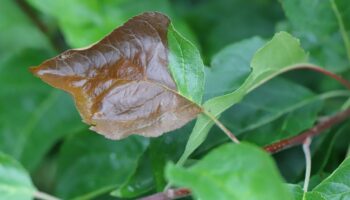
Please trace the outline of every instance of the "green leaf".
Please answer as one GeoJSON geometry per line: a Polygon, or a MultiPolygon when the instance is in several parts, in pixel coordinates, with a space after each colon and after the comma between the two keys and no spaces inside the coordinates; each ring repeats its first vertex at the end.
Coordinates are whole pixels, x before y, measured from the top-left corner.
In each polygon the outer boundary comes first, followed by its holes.
{"type": "MultiPolygon", "coordinates": [[[[294,135],[298,134],[305,129],[310,128],[317,119],[319,110],[321,109],[323,100],[336,97],[349,96],[350,92],[342,91],[327,92],[323,94],[316,95],[306,88],[300,85],[280,77],[276,77],[270,81],[248,94],[241,102],[231,107],[221,115],[220,120],[229,130],[233,130],[236,135],[243,139],[262,145],[270,144],[271,142],[281,140],[294,135]],[[301,118],[306,120],[299,120],[301,118]]],[[[210,131],[207,139],[199,148],[196,153],[200,153],[229,140],[227,136],[223,134],[221,130],[214,126],[210,131]]]]}
{"type": "Polygon", "coordinates": [[[41,50],[27,49],[15,54],[0,65],[0,83],[1,87],[0,94],[0,149],[6,153],[11,155],[22,163],[26,169],[30,171],[34,170],[42,158],[49,150],[54,143],[63,136],[76,131],[84,127],[74,107],[74,103],[68,95],[58,91],[54,91],[50,88],[42,84],[41,81],[32,76],[28,71],[28,67],[39,62],[48,56],[45,50],[41,50]]]}
{"type": "MultiPolygon", "coordinates": [[[[316,95],[308,89],[298,84],[279,77],[277,77],[248,94],[240,103],[232,107],[225,112],[220,119],[229,129],[234,130],[236,134],[240,134],[244,132],[250,131],[267,124],[281,117],[289,112],[293,111],[308,105],[309,104],[317,104],[322,98],[328,94],[328,93],[323,94],[322,96],[316,95]]],[[[291,114],[286,121],[284,127],[286,129],[295,118],[291,114]]],[[[303,123],[298,121],[297,121],[294,123],[303,123]]],[[[310,115],[313,113],[307,113],[310,115]]],[[[296,132],[292,130],[291,132],[296,132]]]]}
{"type": "Polygon", "coordinates": [[[349,62],[350,60],[350,35],[349,30],[350,32],[350,26],[348,22],[350,19],[350,5],[348,1],[344,0],[331,0],[332,8],[335,15],[337,19],[339,30],[343,40],[347,55],[349,62]]]}
{"type": "Polygon", "coordinates": [[[116,197],[125,198],[134,198],[151,191],[154,187],[155,181],[154,182],[154,177],[152,175],[152,169],[151,162],[149,158],[148,153],[147,152],[142,155],[142,156],[139,161],[139,163],[136,170],[133,175],[129,177],[129,178],[122,186],[111,192],[111,195],[116,197]]]}
{"type": "Polygon", "coordinates": [[[29,200],[33,199],[33,195],[36,190],[32,183],[29,175],[21,165],[15,160],[9,156],[4,154],[0,152],[0,200],[29,200]]]}
{"type": "Polygon", "coordinates": [[[346,158],[343,162],[334,172],[317,186],[312,190],[321,194],[328,200],[329,199],[335,200],[339,199],[349,199],[350,197],[350,158],[346,158]]]}
{"type": "Polygon", "coordinates": [[[347,8],[348,4],[346,0],[341,4],[344,9],[342,13],[336,13],[332,5],[334,3],[329,0],[325,1],[313,0],[303,1],[305,0],[283,0],[281,2],[287,17],[292,25],[292,29],[301,40],[303,45],[308,50],[310,50],[310,54],[311,60],[315,63],[325,67],[327,69],[336,72],[341,72],[347,69],[349,65],[347,60],[346,49],[344,43],[344,34],[339,31],[341,26],[345,26],[339,22],[336,15],[343,15],[347,16],[347,8]]]}
{"type": "Polygon", "coordinates": [[[314,125],[318,118],[318,114],[322,107],[322,100],[318,99],[317,96],[315,98],[307,99],[309,104],[302,106],[298,105],[296,109],[282,117],[272,123],[267,123],[263,126],[258,129],[249,131],[245,133],[242,137],[243,140],[247,140],[256,144],[263,146],[282,140],[288,138],[295,136],[306,130],[314,125]]]}
{"type": "Polygon", "coordinates": [[[257,199],[262,200],[287,200],[292,198],[284,184],[271,157],[264,151],[250,144],[241,143],[237,145],[229,144],[219,147],[211,152],[196,164],[187,169],[173,165],[169,165],[166,173],[170,181],[177,185],[190,188],[196,198],[206,200],[216,199],[218,200],[222,199],[251,200],[257,199]]]}
{"type": "Polygon", "coordinates": [[[168,28],[168,34],[167,32],[168,39],[169,57],[169,62],[168,66],[171,72],[179,93],[197,104],[201,105],[202,98],[204,91],[204,85],[205,81],[204,76],[204,65],[200,56],[199,52],[196,47],[183,37],[175,30],[173,25],[171,23],[168,28]]]}
{"type": "Polygon", "coordinates": [[[288,187],[289,189],[292,193],[294,197],[293,196],[293,200],[326,200],[323,195],[317,192],[306,192],[305,194],[301,186],[299,185],[292,184],[288,184],[288,187]]]}
{"type": "Polygon", "coordinates": [[[291,22],[298,30],[302,30],[308,32],[310,32],[314,34],[323,36],[329,34],[338,30],[337,22],[335,16],[332,12],[331,5],[330,1],[310,0],[306,1],[300,0],[294,1],[296,0],[285,0],[281,2],[285,11],[286,15],[291,22]]]}
{"type": "Polygon", "coordinates": [[[296,184],[287,184],[288,188],[293,195],[293,200],[302,200],[304,192],[301,186],[296,184]]]}
{"type": "Polygon", "coordinates": [[[222,0],[217,0],[213,1],[207,0],[195,1],[181,0],[171,1],[171,2],[175,10],[183,16],[191,26],[201,42],[204,57],[206,61],[210,61],[212,55],[215,55],[219,50],[232,43],[257,35],[268,38],[274,34],[275,28],[275,23],[282,19],[284,17],[279,5],[278,1],[254,0],[247,1],[245,0],[236,0],[232,1],[222,0]]]}
{"type": "Polygon", "coordinates": [[[327,199],[321,194],[317,192],[307,192],[305,195],[304,199],[300,199],[303,200],[329,200],[327,199]]]}
{"type": "MultiPolygon", "coordinates": [[[[275,35],[270,42],[256,52],[251,62],[252,71],[243,84],[238,89],[231,93],[211,99],[204,103],[204,108],[215,116],[218,116],[230,107],[242,100],[243,97],[262,84],[277,75],[285,71],[292,69],[298,63],[305,62],[307,56],[303,49],[301,48],[298,40],[294,38],[286,32],[280,32],[275,35]]],[[[184,153],[179,162],[181,165],[188,157],[205,139],[213,123],[207,116],[200,115],[190,137],[184,153]]]]}
{"type": "Polygon", "coordinates": [[[56,141],[63,136],[81,127],[81,123],[71,101],[67,95],[59,92],[53,92],[50,88],[43,85],[29,73],[28,67],[36,64],[52,55],[53,51],[45,35],[34,25],[30,19],[21,9],[15,1],[3,0],[0,9],[0,49],[0,83],[1,87],[0,94],[0,150],[12,156],[21,162],[27,170],[33,171],[42,158],[56,141]]]}
{"type": "Polygon", "coordinates": [[[348,134],[350,130],[350,123],[348,122],[343,124],[338,128],[334,128],[325,136],[325,140],[321,143],[322,148],[318,149],[313,157],[313,163],[312,171],[315,172],[324,174],[325,171],[334,171],[339,165],[343,160],[343,155],[346,148],[350,143],[350,138],[348,134]]]}
{"type": "Polygon", "coordinates": [[[249,74],[251,70],[250,67],[250,61],[254,55],[257,50],[265,44],[264,40],[258,37],[254,37],[230,45],[226,47],[215,55],[212,60],[210,68],[206,68],[206,75],[205,100],[217,96],[226,94],[235,90],[242,84],[249,74]]]}
{"type": "Polygon", "coordinates": [[[148,145],[148,140],[145,138],[132,136],[120,141],[114,141],[108,140],[96,134],[85,131],[70,138],[64,143],[60,153],[60,157],[57,176],[58,180],[56,191],[59,196],[65,199],[72,198],[90,199],[104,193],[121,186],[135,172],[139,159],[146,149],[148,145]]]}
{"type": "Polygon", "coordinates": [[[158,190],[163,190],[165,177],[164,176],[164,171],[166,163],[170,161],[176,162],[183,152],[186,143],[190,133],[193,127],[194,123],[189,123],[183,127],[161,136],[157,138],[151,138],[151,143],[148,148],[148,149],[139,162],[138,168],[131,178],[120,188],[112,192],[114,196],[126,198],[134,198],[157,187],[158,190]]]}

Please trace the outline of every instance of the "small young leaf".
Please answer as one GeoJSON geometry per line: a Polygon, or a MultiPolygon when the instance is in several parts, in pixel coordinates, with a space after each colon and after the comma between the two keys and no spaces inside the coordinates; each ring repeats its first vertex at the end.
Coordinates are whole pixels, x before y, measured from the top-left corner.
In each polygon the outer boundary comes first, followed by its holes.
{"type": "Polygon", "coordinates": [[[179,166],[169,165],[167,169],[167,175],[172,182],[180,186],[189,187],[196,197],[203,200],[222,200],[226,199],[245,200],[287,200],[291,199],[291,195],[285,186],[271,157],[264,151],[250,144],[241,143],[237,145],[230,144],[224,145],[214,150],[192,167],[185,169],[179,166]]]}
{"type": "Polygon", "coordinates": [[[152,137],[158,136],[165,132],[179,128],[197,116],[201,110],[200,106],[204,85],[204,67],[197,49],[188,41],[179,35],[174,29],[169,19],[160,13],[145,13],[131,19],[122,26],[116,29],[112,33],[90,48],[82,50],[69,50],[43,63],[38,67],[31,69],[33,73],[51,85],[71,93],[75,99],[77,107],[84,121],[92,126],[91,129],[111,139],[120,139],[132,134],[137,134],[152,137]]]}
{"type": "Polygon", "coordinates": [[[0,152],[0,200],[31,200],[36,189],[35,188],[32,183],[29,175],[19,163],[12,158],[0,152]]]}

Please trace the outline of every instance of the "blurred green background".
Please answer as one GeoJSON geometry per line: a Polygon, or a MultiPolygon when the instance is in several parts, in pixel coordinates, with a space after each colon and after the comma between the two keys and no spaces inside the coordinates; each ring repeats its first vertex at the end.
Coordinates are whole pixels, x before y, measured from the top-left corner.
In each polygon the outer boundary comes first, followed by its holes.
{"type": "MultiPolygon", "coordinates": [[[[206,65],[231,67],[230,73],[219,77],[226,79],[233,88],[238,86],[249,72],[249,67],[235,74],[234,67],[240,63],[222,50],[220,56],[215,56],[217,52],[234,43],[255,36],[260,36],[252,40],[256,46],[260,46],[278,30],[287,30],[301,38],[302,44],[309,52],[312,60],[335,72],[347,75],[349,66],[339,32],[333,27],[307,30],[308,22],[295,25],[297,15],[319,19],[327,16],[327,11],[314,9],[309,15],[303,15],[309,11],[296,8],[289,11],[288,21],[279,1],[271,0],[87,0],[1,0],[0,5],[0,150],[16,158],[31,174],[35,184],[39,189],[61,197],[108,198],[106,193],[117,188],[113,194],[121,198],[132,197],[162,190],[166,182],[163,174],[165,163],[170,160],[176,161],[182,153],[193,124],[191,123],[180,129],[155,139],[133,137],[120,141],[110,141],[99,135],[91,133],[82,122],[69,95],[48,86],[30,74],[28,68],[39,64],[43,61],[69,48],[84,47],[99,40],[131,17],[145,11],[159,11],[171,17],[176,28],[199,48],[206,65]]],[[[327,102],[327,107],[322,106],[324,102],[316,101],[288,115],[291,106],[328,89],[338,89],[338,85],[318,75],[311,75],[306,73],[293,72],[273,81],[250,95],[245,101],[226,112],[222,119],[226,126],[240,134],[242,138],[264,145],[271,141],[271,136],[265,133],[277,130],[287,135],[295,134],[311,126],[316,120],[319,113],[326,114],[338,108],[342,99],[327,102]],[[291,119],[304,117],[310,119],[301,125],[291,119]],[[280,91],[294,92],[292,96],[280,91]]],[[[301,180],[304,167],[301,151],[296,148],[276,155],[283,174],[288,181],[297,182],[301,180]]],[[[214,147],[227,141],[226,137],[215,127],[211,132],[210,138],[193,156],[194,161],[214,147]]],[[[217,76],[208,77],[206,98],[222,94],[217,76]]],[[[343,139],[336,150],[332,149],[334,164],[327,164],[329,171],[338,165],[349,141],[343,139]]],[[[333,131],[338,133],[338,138],[346,138],[346,131],[350,129],[345,125],[333,131]]],[[[328,146],[333,136],[327,135],[315,145],[325,142],[328,146]]],[[[247,59],[253,55],[242,55],[242,62],[247,63],[247,59]]],[[[250,50],[242,48],[242,52],[253,52],[257,49],[250,50]]]]}

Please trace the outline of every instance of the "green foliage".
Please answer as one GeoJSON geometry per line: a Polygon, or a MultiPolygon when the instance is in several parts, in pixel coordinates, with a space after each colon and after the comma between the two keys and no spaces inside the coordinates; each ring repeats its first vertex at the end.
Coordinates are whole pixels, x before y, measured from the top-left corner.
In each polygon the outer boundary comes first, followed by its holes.
{"type": "MultiPolygon", "coordinates": [[[[241,101],[244,96],[263,83],[284,71],[292,69],[294,64],[305,62],[306,58],[306,55],[304,51],[299,45],[299,41],[287,33],[283,32],[275,34],[271,41],[267,43],[260,49],[254,55],[251,62],[252,71],[241,86],[238,89],[231,93],[210,99],[204,103],[203,107],[215,116],[219,116],[224,111],[230,107],[241,101]]],[[[205,139],[213,123],[211,119],[204,115],[200,115],[198,119],[187,144],[184,154],[179,163],[183,163],[188,157],[205,139]]]]}
{"type": "Polygon", "coordinates": [[[172,0],[30,0],[20,1],[2,0],[0,9],[0,145],[0,162],[0,200],[32,200],[38,189],[63,199],[134,199],[163,191],[166,185],[191,188],[194,199],[270,199],[319,200],[350,199],[350,150],[350,121],[345,121],[314,138],[311,146],[312,158],[312,173],[308,192],[303,192],[305,161],[300,146],[270,156],[259,148],[300,134],[331,115],[349,107],[350,92],[333,80],[313,71],[295,70],[300,63],[311,63],[336,73],[345,79],[350,80],[350,4],[348,0],[249,0],[204,0],[198,1],[172,0]],[[156,138],[130,137],[121,141],[111,141],[89,131],[82,122],[70,96],[46,85],[29,73],[28,68],[36,65],[68,48],[84,47],[97,41],[130,18],[145,11],[159,11],[168,15],[172,20],[168,35],[170,69],[182,95],[194,102],[203,105],[204,109],[216,117],[243,142],[238,145],[225,143],[232,141],[205,115],[201,115],[194,121],[181,128],[156,138]]]}
{"type": "Polygon", "coordinates": [[[277,169],[269,155],[253,145],[241,143],[237,145],[229,144],[219,147],[211,152],[200,161],[194,165],[187,169],[181,167],[177,167],[173,165],[168,166],[167,173],[169,180],[177,185],[189,187],[197,198],[205,200],[216,199],[233,199],[242,200],[246,199],[257,200],[267,200],[292,199],[283,183],[282,179],[277,170],[277,169]]]}
{"type": "Polygon", "coordinates": [[[350,158],[346,158],[343,162],[333,173],[324,180],[319,183],[311,192],[304,193],[299,185],[289,185],[289,188],[292,192],[295,200],[323,200],[344,199],[348,199],[350,196],[349,186],[350,184],[349,180],[350,164],[350,158]]]}
{"type": "MultiPolygon", "coordinates": [[[[44,0],[27,0],[31,5],[54,18],[63,32],[68,43],[73,47],[84,47],[96,42],[109,33],[116,27],[120,26],[130,18],[143,12],[148,11],[157,11],[168,14],[170,16],[175,17],[168,1],[158,0],[149,0],[145,1],[131,0],[107,0],[102,3],[97,0],[91,0],[87,1],[81,0],[68,0],[52,1],[48,2],[44,0]],[[85,35],[85,38],[80,36],[85,35]]],[[[193,38],[192,34],[188,27],[180,20],[175,20],[175,24],[180,26],[177,28],[182,31],[188,38],[193,38]]]]}
{"type": "MultiPolygon", "coordinates": [[[[348,69],[349,65],[348,59],[350,59],[348,41],[343,44],[343,40],[349,41],[349,35],[341,33],[343,31],[340,27],[345,25],[346,19],[338,22],[336,15],[348,16],[348,8],[349,4],[342,0],[336,1],[330,0],[324,1],[312,0],[308,1],[298,0],[297,1],[291,0],[283,0],[281,2],[287,17],[290,21],[292,31],[301,39],[302,43],[310,52],[312,61],[332,71],[340,72],[348,69]],[[341,6],[341,13],[335,12],[334,7],[341,6]]],[[[347,24],[345,28],[349,28],[347,24]]],[[[344,31],[350,31],[345,29],[344,31]]]]}
{"type": "Polygon", "coordinates": [[[28,67],[33,65],[52,55],[53,51],[44,35],[37,29],[13,1],[5,0],[1,8],[6,17],[0,17],[0,26],[2,30],[0,34],[4,34],[0,37],[0,51],[1,55],[0,62],[0,118],[1,122],[0,129],[0,149],[18,159],[27,169],[32,170],[36,167],[55,142],[63,136],[83,127],[75,110],[73,103],[68,96],[45,85],[28,73],[28,67]],[[14,20],[19,23],[13,23],[14,20]]]}
{"type": "Polygon", "coordinates": [[[90,132],[83,132],[69,138],[63,145],[60,154],[58,170],[57,194],[66,199],[76,197],[87,199],[88,198],[92,198],[112,189],[120,186],[133,174],[137,167],[139,159],[147,147],[149,143],[147,139],[138,137],[130,137],[124,140],[116,142],[108,140],[90,132]],[[113,173],[117,171],[119,173],[113,173]]]}
{"type": "Polygon", "coordinates": [[[350,198],[350,193],[349,189],[350,185],[350,158],[346,158],[343,162],[332,174],[313,189],[314,192],[317,192],[321,194],[326,199],[346,199],[350,198]]]}
{"type": "MultiPolygon", "coordinates": [[[[1,62],[14,56],[14,54],[19,53],[25,49],[29,48],[36,49],[49,49],[48,39],[32,24],[30,19],[26,16],[16,4],[14,1],[8,0],[4,0],[0,9],[1,16],[0,21],[0,27],[2,31],[0,33],[1,42],[0,51],[1,56],[0,61],[1,62]]],[[[4,66],[4,64],[1,65],[4,66]]]]}
{"type": "Polygon", "coordinates": [[[207,100],[216,96],[227,94],[233,91],[239,87],[244,81],[247,77],[251,71],[250,65],[250,61],[254,55],[257,50],[265,44],[264,40],[258,37],[254,37],[230,45],[226,47],[215,55],[212,59],[211,66],[206,69],[206,79],[205,99],[207,100]]]}
{"type": "Polygon", "coordinates": [[[34,193],[36,189],[34,187],[30,179],[29,175],[21,165],[15,160],[9,156],[2,153],[0,153],[0,192],[1,194],[0,199],[3,200],[16,199],[27,200],[32,199],[34,193]]]}

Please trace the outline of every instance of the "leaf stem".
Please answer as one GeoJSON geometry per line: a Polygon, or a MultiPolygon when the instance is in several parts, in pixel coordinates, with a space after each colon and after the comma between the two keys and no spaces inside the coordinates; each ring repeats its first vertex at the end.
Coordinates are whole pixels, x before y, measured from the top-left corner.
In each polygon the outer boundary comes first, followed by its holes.
{"type": "Polygon", "coordinates": [[[309,137],[313,137],[320,134],[327,129],[341,122],[350,117],[350,108],[349,108],[323,120],[317,124],[312,128],[304,132],[299,135],[279,141],[264,147],[265,150],[271,153],[275,153],[293,146],[303,143],[305,139],[309,137]]]}
{"type": "Polygon", "coordinates": [[[143,198],[138,199],[140,200],[169,200],[176,199],[180,198],[185,197],[191,194],[191,192],[189,189],[185,188],[178,188],[176,189],[169,189],[163,192],[157,193],[150,196],[145,197],[143,198]]]}
{"type": "Polygon", "coordinates": [[[209,112],[204,109],[201,111],[212,120],[232,141],[238,144],[240,143],[239,141],[234,134],[223,125],[216,117],[209,112]]]}
{"type": "Polygon", "coordinates": [[[59,198],[55,197],[43,192],[39,191],[35,191],[34,196],[36,199],[43,200],[60,200],[59,198]]]}
{"type": "Polygon", "coordinates": [[[323,74],[337,81],[345,87],[350,90],[350,82],[338,75],[320,67],[310,64],[300,64],[293,68],[296,69],[307,69],[315,71],[323,74]]]}
{"type": "MultiPolygon", "coordinates": [[[[60,43],[62,43],[65,41],[57,41],[52,37],[51,36],[49,32],[49,28],[40,20],[35,11],[25,0],[15,0],[15,1],[19,7],[23,12],[31,21],[38,29],[40,31],[46,36],[51,46],[55,51],[59,52],[63,50],[65,50],[64,49],[60,43]]],[[[67,46],[65,43],[64,46],[67,46]]]]}
{"type": "Polygon", "coordinates": [[[307,137],[304,141],[302,146],[305,157],[306,164],[305,177],[303,189],[304,193],[305,196],[305,194],[308,190],[309,183],[310,179],[311,171],[311,155],[310,151],[311,137],[307,137]]]}

